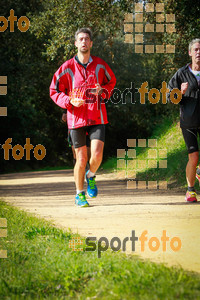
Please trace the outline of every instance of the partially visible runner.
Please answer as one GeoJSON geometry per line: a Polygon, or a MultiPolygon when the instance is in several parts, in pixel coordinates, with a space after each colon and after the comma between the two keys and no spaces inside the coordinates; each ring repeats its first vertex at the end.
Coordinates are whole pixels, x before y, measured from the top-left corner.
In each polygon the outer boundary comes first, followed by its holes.
{"type": "Polygon", "coordinates": [[[194,186],[196,177],[200,184],[200,164],[197,168],[199,158],[199,154],[198,141],[197,137],[200,135],[200,39],[195,39],[190,42],[189,47],[189,55],[192,59],[192,63],[189,63],[185,66],[179,69],[172,78],[169,83],[169,89],[177,88],[181,90],[182,95],[182,99],[180,102],[180,126],[182,130],[183,135],[188,151],[188,155],[189,159],[186,168],[186,177],[188,185],[188,189],[185,197],[186,201],[191,202],[197,202],[197,195],[194,186]]]}
{"type": "Polygon", "coordinates": [[[90,50],[92,46],[92,31],[88,28],[80,28],[75,35],[75,45],[78,50],[78,54],[74,57],[63,64],[54,75],[50,87],[50,95],[54,102],[59,106],[67,109],[67,121],[76,155],[76,163],[74,169],[74,174],[76,186],[76,191],[75,202],[77,206],[84,207],[89,205],[86,199],[84,188],[84,178],[86,178],[87,184],[87,195],[92,198],[97,196],[98,192],[95,180],[95,174],[99,167],[102,161],[105,136],[105,126],[108,122],[104,99],[109,99],[116,83],[115,75],[105,61],[98,57],[90,56],[90,50]],[[88,133],[91,143],[90,168],[85,175],[85,169],[87,161],[86,133],[88,133]]]}

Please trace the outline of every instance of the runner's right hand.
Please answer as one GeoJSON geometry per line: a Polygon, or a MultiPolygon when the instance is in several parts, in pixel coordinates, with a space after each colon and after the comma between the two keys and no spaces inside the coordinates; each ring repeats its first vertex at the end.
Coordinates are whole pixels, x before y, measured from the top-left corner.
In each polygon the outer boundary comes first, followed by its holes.
{"type": "Polygon", "coordinates": [[[185,82],[181,84],[181,93],[184,94],[185,94],[186,90],[187,92],[188,86],[188,82],[185,82]]]}
{"type": "Polygon", "coordinates": [[[72,98],[70,101],[70,102],[73,106],[78,107],[82,106],[85,102],[83,99],[79,98],[72,98]]]}
{"type": "Polygon", "coordinates": [[[67,115],[68,114],[64,113],[62,115],[62,122],[66,123],[67,121],[67,115]]]}

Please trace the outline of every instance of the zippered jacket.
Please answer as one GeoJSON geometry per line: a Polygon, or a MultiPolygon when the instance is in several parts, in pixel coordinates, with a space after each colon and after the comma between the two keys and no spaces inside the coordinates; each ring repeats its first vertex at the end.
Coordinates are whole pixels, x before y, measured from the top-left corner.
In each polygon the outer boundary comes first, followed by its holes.
{"type": "Polygon", "coordinates": [[[105,61],[98,57],[90,56],[89,63],[85,69],[74,57],[61,65],[54,75],[50,87],[50,96],[55,103],[62,108],[67,109],[67,121],[69,129],[77,128],[81,127],[108,123],[105,103],[104,99],[109,99],[116,83],[116,79],[114,73],[105,61]],[[86,101],[82,106],[78,107],[73,106],[70,102],[71,97],[81,98],[86,101]],[[96,83],[99,83],[104,92],[100,95],[96,96],[90,93],[91,89],[94,88],[96,83]]]}
{"type": "Polygon", "coordinates": [[[182,95],[182,98],[180,102],[179,101],[180,107],[180,127],[183,128],[189,129],[190,128],[196,128],[200,127],[200,87],[196,78],[193,73],[189,70],[189,65],[191,64],[187,64],[187,65],[179,69],[174,75],[169,82],[168,87],[170,91],[174,88],[179,88],[177,89],[181,90],[181,84],[185,82],[188,82],[188,88],[185,94],[182,95]]]}

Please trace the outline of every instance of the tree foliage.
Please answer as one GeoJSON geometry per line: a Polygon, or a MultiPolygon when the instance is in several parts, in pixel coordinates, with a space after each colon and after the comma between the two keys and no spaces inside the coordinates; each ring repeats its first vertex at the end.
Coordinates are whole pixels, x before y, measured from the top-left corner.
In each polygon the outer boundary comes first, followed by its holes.
{"type": "Polygon", "coordinates": [[[57,56],[61,56],[61,59],[66,59],[74,54],[75,50],[74,43],[74,34],[78,28],[85,27],[89,27],[93,30],[94,36],[97,36],[103,32],[107,34],[107,41],[111,44],[116,33],[122,26],[123,19],[123,15],[117,2],[112,0],[99,0],[95,1],[89,0],[69,0],[65,1],[59,0],[45,1],[43,1],[43,10],[38,14],[29,14],[32,21],[32,31],[37,38],[41,38],[45,40],[44,45],[46,49],[46,55],[53,60],[57,56]]]}

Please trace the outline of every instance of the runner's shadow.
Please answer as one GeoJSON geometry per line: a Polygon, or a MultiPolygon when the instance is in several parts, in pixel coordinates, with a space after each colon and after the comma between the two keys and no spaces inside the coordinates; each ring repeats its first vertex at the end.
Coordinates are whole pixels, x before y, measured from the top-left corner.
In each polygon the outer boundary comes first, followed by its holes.
{"type": "Polygon", "coordinates": [[[156,202],[158,203],[144,202],[133,202],[135,203],[131,202],[133,203],[120,203],[120,204],[118,203],[114,204],[116,203],[108,204],[101,204],[103,205],[98,204],[92,205],[96,207],[96,206],[100,207],[101,205],[101,207],[106,206],[130,206],[135,205],[133,206],[138,205],[148,205],[146,206],[153,205],[155,206],[166,205],[164,206],[169,205],[181,205],[179,206],[186,205],[200,205],[200,202],[193,203],[181,202],[174,202],[168,203],[170,202],[164,203],[160,203],[156,202]]]}
{"type": "Polygon", "coordinates": [[[67,169],[65,170],[45,171],[40,171],[26,172],[20,173],[22,172],[16,173],[4,174],[0,174],[0,180],[20,179],[28,179],[42,177],[65,177],[72,176],[73,178],[73,169],[67,169]]]}

